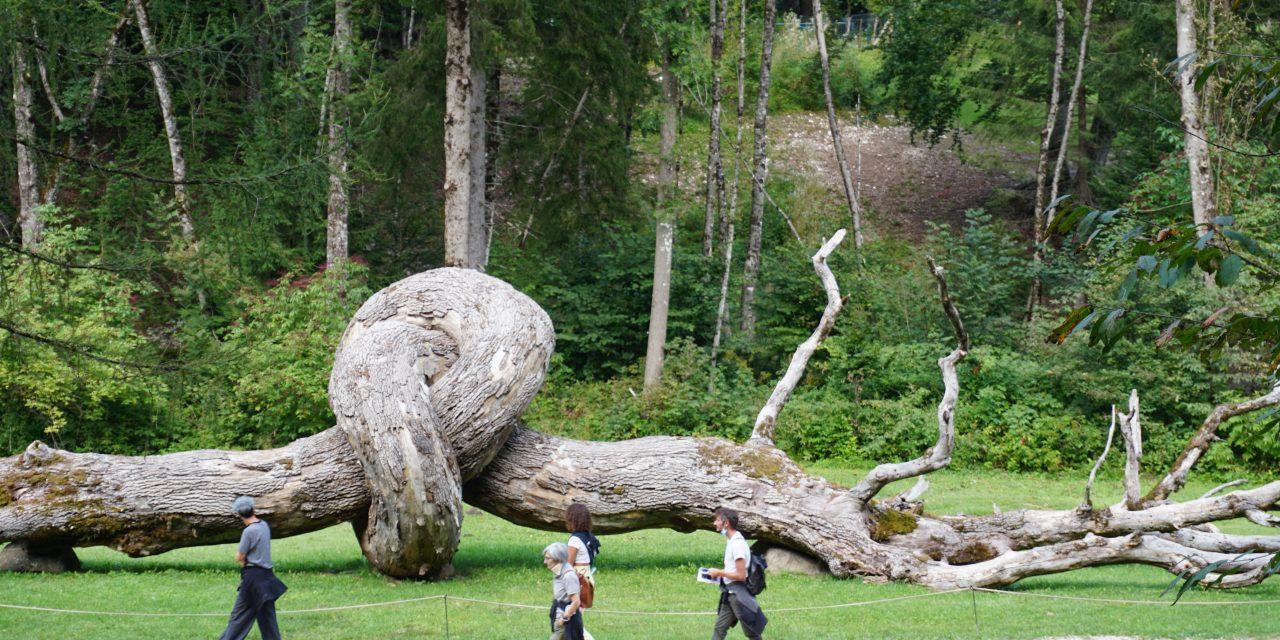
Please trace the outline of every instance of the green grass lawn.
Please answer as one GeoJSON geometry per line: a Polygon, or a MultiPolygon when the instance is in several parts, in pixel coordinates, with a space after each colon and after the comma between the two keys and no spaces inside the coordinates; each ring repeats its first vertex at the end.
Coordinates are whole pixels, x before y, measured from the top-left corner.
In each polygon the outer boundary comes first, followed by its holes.
{"type": "MultiPolygon", "coordinates": [[[[549,574],[540,564],[541,547],[564,536],[514,526],[491,515],[468,508],[455,578],[438,584],[390,580],[368,571],[349,526],[342,526],[273,542],[276,566],[291,590],[278,605],[285,610],[396,600],[441,594],[539,606],[538,610],[496,607],[450,600],[447,607],[449,638],[541,638],[548,634],[545,606],[550,600],[549,574]]],[[[1275,614],[1280,605],[1171,606],[1122,605],[979,593],[955,593],[869,606],[772,614],[767,637],[812,640],[828,638],[1030,638],[1071,635],[1130,635],[1148,637],[1258,637],[1280,632],[1275,614]]],[[[130,618],[56,614],[0,609],[0,626],[4,638],[88,639],[217,637],[236,594],[233,545],[180,550],[147,559],[131,559],[102,547],[78,550],[87,571],[67,576],[0,574],[0,603],[95,610],[165,612],[213,612],[217,616],[193,618],[130,618]]],[[[694,568],[719,563],[723,540],[710,531],[688,534],[661,530],[603,537],[596,610],[587,614],[588,627],[599,640],[661,637],[667,640],[709,637],[716,589],[693,581],[694,568]],[[608,613],[604,610],[705,612],[702,616],[634,616],[608,613]]],[[[929,512],[990,513],[994,499],[1001,509],[1073,507],[1080,500],[1080,476],[1021,476],[948,470],[935,475],[926,498],[929,512]]],[[[286,638],[446,638],[445,604],[437,600],[392,606],[280,617],[286,638]]],[[[1170,578],[1164,571],[1143,567],[1107,567],[1026,580],[1012,588],[1013,593],[1083,597],[1155,600],[1170,578]]],[[[761,600],[766,610],[836,604],[931,593],[914,586],[783,575],[773,576],[761,600]]],[[[1183,602],[1280,600],[1280,582],[1272,581],[1243,591],[1191,591],[1183,602]]],[[[859,478],[862,470],[814,464],[810,470],[847,485],[859,478]]],[[[1098,482],[1099,502],[1117,499],[1119,482],[1112,477],[1098,482]]],[[[1252,524],[1233,522],[1223,528],[1237,532],[1258,531],[1252,524]]],[[[1214,483],[1205,481],[1187,488],[1186,495],[1197,495],[1214,483]]]]}

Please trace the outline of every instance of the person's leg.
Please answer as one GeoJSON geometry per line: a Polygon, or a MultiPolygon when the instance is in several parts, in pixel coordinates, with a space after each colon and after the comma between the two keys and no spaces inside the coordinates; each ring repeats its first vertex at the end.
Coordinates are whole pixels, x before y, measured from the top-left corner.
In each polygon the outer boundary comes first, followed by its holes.
{"type": "MultiPolygon", "coordinates": [[[[737,599],[731,594],[728,596],[728,604],[730,605],[724,608],[732,611],[736,619],[741,620],[741,606],[737,599]]],[[[752,632],[748,631],[744,624],[742,627],[744,633],[749,640],[761,640],[761,636],[752,632]]]]}
{"type": "Polygon", "coordinates": [[[270,601],[265,603],[256,613],[256,618],[259,630],[263,640],[281,640],[281,636],[278,625],[275,610],[274,601],[270,601]]]}
{"type": "Polygon", "coordinates": [[[712,640],[725,640],[728,630],[737,622],[737,618],[733,609],[728,604],[724,595],[722,594],[718,610],[718,614],[713,633],[712,640]]]}
{"type": "Polygon", "coordinates": [[[254,620],[254,612],[249,606],[241,590],[238,594],[232,610],[228,624],[219,640],[242,640],[248,635],[254,620]]]}

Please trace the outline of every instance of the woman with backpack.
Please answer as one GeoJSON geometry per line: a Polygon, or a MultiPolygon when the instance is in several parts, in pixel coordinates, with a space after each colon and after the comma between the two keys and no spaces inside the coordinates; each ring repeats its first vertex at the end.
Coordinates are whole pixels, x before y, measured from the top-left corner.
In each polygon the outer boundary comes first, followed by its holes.
{"type": "MultiPolygon", "coordinates": [[[[568,563],[580,577],[582,608],[590,608],[593,602],[595,589],[594,576],[594,561],[600,549],[600,541],[591,533],[592,525],[589,509],[584,504],[574,503],[566,509],[565,526],[571,535],[567,543],[568,563]]],[[[585,640],[593,640],[591,635],[584,630],[585,640]]]]}

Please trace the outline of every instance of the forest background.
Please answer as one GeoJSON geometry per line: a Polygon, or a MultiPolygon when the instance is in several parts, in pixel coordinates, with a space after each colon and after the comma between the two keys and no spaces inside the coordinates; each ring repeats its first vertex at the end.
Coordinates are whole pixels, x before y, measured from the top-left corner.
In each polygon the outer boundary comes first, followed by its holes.
{"type": "MultiPolygon", "coordinates": [[[[949,350],[950,332],[924,264],[928,254],[945,266],[975,347],[962,369],[955,467],[1051,472],[1087,466],[1102,449],[1110,411],[1134,387],[1142,394],[1145,460],[1165,469],[1215,403],[1255,396],[1273,372],[1280,333],[1273,252],[1280,223],[1280,161],[1275,157],[1279,7],[1249,2],[1201,2],[1200,56],[1177,55],[1174,2],[1122,2],[1068,3],[1060,120],[1074,116],[1045,146],[1066,151],[1055,234],[1037,246],[1035,162],[1054,87],[1055,6],[1030,0],[827,2],[832,97],[854,158],[917,152],[908,145],[878,148],[874,131],[909,137],[923,152],[956,156],[986,176],[975,200],[953,197],[971,175],[922,174],[877,198],[870,170],[859,182],[866,242],[841,248],[830,260],[849,302],[780,419],[779,445],[798,459],[852,462],[913,458],[933,443],[938,381],[933,359],[949,350]],[[1186,72],[1202,94],[1218,212],[1209,226],[1195,227],[1177,78],[1186,72]],[[1076,101],[1069,100],[1076,45],[1088,21],[1092,31],[1076,101]]],[[[334,349],[352,313],[374,290],[445,262],[445,16],[442,2],[376,1],[88,2],[7,0],[0,11],[1,90],[0,160],[0,450],[12,455],[37,438],[70,450],[135,454],[280,445],[333,425],[326,388],[334,349]],[[21,224],[32,186],[38,190],[40,236],[24,238],[21,224]],[[179,175],[174,138],[186,163],[179,175]]],[[[524,418],[540,430],[593,439],[712,434],[742,440],[794,346],[810,333],[825,299],[808,259],[823,239],[850,222],[840,185],[786,150],[787,124],[826,109],[810,1],[778,2],[767,107],[773,125],[761,204],[758,285],[745,308],[743,259],[751,250],[752,109],[758,90],[766,3],[747,3],[742,34],[738,2],[716,3],[729,18],[721,62],[711,57],[707,1],[495,0],[471,4],[473,50],[485,87],[485,268],[545,307],[558,330],[551,375],[524,418]],[[674,227],[668,325],[660,384],[645,384],[643,370],[654,277],[655,229],[674,227]],[[724,173],[736,176],[723,209],[735,232],[706,234],[709,110],[716,72],[724,80],[724,173]],[[724,334],[715,353],[725,238],[733,238],[724,334]],[[678,119],[674,151],[664,153],[661,131],[673,97],[678,119]]],[[[1273,470],[1280,461],[1280,433],[1274,412],[1229,421],[1198,469],[1216,475],[1273,470]]]]}

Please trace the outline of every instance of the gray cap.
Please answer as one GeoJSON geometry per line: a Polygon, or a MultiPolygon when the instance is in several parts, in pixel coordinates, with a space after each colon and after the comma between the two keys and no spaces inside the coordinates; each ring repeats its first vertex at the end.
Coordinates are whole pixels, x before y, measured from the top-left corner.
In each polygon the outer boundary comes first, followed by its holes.
{"type": "Polygon", "coordinates": [[[233,503],[232,508],[233,512],[240,516],[245,517],[252,515],[254,508],[254,503],[252,498],[248,496],[239,496],[233,503]]]}

